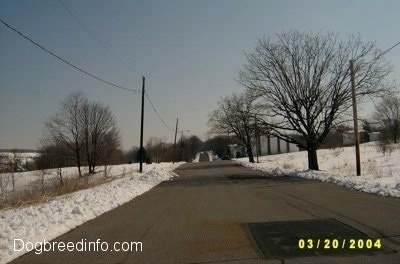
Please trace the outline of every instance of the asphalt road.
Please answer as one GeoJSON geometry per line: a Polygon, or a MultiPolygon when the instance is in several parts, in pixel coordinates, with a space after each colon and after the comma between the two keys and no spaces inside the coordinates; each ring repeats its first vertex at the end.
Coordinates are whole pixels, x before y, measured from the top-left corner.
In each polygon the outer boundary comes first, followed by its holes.
{"type": "MultiPolygon", "coordinates": [[[[229,161],[219,161],[183,165],[175,171],[181,176],[172,181],[164,182],[141,196],[57,238],[55,242],[64,242],[95,241],[108,242],[110,249],[114,242],[142,241],[142,251],[124,252],[119,251],[97,252],[58,251],[39,254],[29,253],[17,259],[11,263],[213,263],[400,263],[400,199],[382,197],[355,191],[331,184],[286,177],[273,177],[236,165],[229,161]],[[327,251],[328,256],[309,255],[306,250],[299,250],[297,241],[293,240],[287,247],[297,248],[296,256],[276,257],[273,252],[267,257],[256,240],[264,237],[262,232],[257,239],[251,230],[252,223],[264,223],[260,225],[254,224],[258,229],[276,222],[279,226],[274,228],[269,227],[268,232],[275,232],[277,237],[295,233],[306,240],[311,236],[306,230],[319,226],[322,231],[315,240],[333,232],[336,227],[329,224],[314,224],[323,219],[329,219],[330,223],[341,223],[349,229],[356,229],[366,237],[375,239],[380,238],[383,248],[372,253],[355,249],[348,255],[340,253],[340,249],[327,251]],[[286,228],[287,221],[299,221],[298,223],[286,228]]],[[[340,237],[347,241],[353,237],[340,237]]]]}

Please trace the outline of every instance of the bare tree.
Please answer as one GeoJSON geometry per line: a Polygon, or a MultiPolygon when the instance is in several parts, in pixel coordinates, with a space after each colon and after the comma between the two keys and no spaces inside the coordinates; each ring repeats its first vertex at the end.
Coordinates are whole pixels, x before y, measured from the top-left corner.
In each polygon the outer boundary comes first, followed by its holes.
{"type": "Polygon", "coordinates": [[[13,149],[9,152],[1,154],[0,155],[0,173],[3,172],[17,172],[22,171],[25,169],[24,167],[22,155],[15,149],[13,149]]]}
{"type": "Polygon", "coordinates": [[[229,144],[239,144],[240,142],[236,137],[232,136],[223,135],[219,135],[208,139],[204,142],[200,150],[205,151],[211,150],[212,151],[217,155],[222,158],[224,155],[228,155],[230,158],[231,154],[230,151],[228,147],[229,144]]]}
{"type": "Polygon", "coordinates": [[[90,102],[86,101],[82,104],[79,119],[79,123],[82,130],[84,149],[86,156],[86,160],[89,167],[89,174],[95,173],[95,169],[99,162],[107,162],[107,158],[119,147],[120,141],[119,132],[117,128],[115,119],[109,107],[105,106],[98,102],[90,102]]]}
{"type": "Polygon", "coordinates": [[[8,187],[9,183],[11,179],[11,175],[8,173],[1,173],[0,176],[0,189],[1,193],[0,194],[0,198],[7,199],[8,199],[9,192],[8,187]]]}
{"type": "Polygon", "coordinates": [[[115,126],[111,128],[108,132],[103,134],[100,138],[99,142],[98,147],[99,158],[97,163],[100,165],[103,164],[121,164],[122,160],[123,160],[122,156],[122,152],[120,148],[121,144],[121,140],[120,133],[116,125],[115,126]]]}
{"type": "Polygon", "coordinates": [[[8,170],[8,154],[1,153],[0,156],[0,173],[7,172],[8,170]]]}
{"type": "Polygon", "coordinates": [[[199,151],[203,143],[200,139],[200,138],[194,135],[188,136],[184,136],[182,132],[182,135],[180,141],[180,159],[183,161],[192,162],[199,151]]]}
{"type": "Polygon", "coordinates": [[[192,161],[200,150],[203,144],[202,140],[198,137],[195,135],[193,135],[191,136],[185,140],[186,150],[187,155],[186,160],[188,160],[192,161]]]}
{"type": "Polygon", "coordinates": [[[42,146],[40,148],[40,154],[35,160],[35,165],[39,170],[43,170],[51,168],[57,168],[57,174],[59,182],[62,187],[64,185],[64,181],[62,172],[62,168],[67,166],[71,166],[71,151],[61,144],[56,145],[51,142],[42,142],[42,146]]]}
{"type": "Polygon", "coordinates": [[[12,170],[11,176],[12,184],[13,191],[15,191],[16,180],[15,176],[15,172],[18,172],[23,170],[23,166],[22,165],[23,163],[21,153],[18,153],[15,149],[11,151],[12,155],[10,158],[10,166],[12,170]]]}
{"type": "Polygon", "coordinates": [[[373,42],[363,42],[360,37],[350,37],[342,42],[336,34],[306,33],[301,33],[297,31],[293,31],[277,35],[276,41],[266,38],[259,39],[254,52],[246,54],[247,62],[239,75],[239,82],[256,95],[259,96],[268,112],[264,114],[263,123],[276,134],[286,134],[291,131],[300,134],[306,143],[295,142],[307,150],[309,169],[318,170],[317,150],[332,128],[336,125],[351,106],[351,91],[349,65],[349,60],[354,59],[357,65],[356,78],[356,95],[359,100],[368,95],[376,95],[385,91],[383,81],[390,71],[390,68],[373,42]]]}
{"type": "Polygon", "coordinates": [[[23,161],[21,153],[18,153],[16,149],[12,149],[10,154],[12,155],[10,156],[9,157],[9,166],[12,172],[18,172],[23,170],[23,161]]]}
{"type": "Polygon", "coordinates": [[[147,142],[146,147],[147,152],[148,156],[153,160],[151,161],[158,163],[164,161],[165,157],[165,152],[166,146],[165,139],[164,139],[157,137],[150,137],[147,142]]]}
{"type": "Polygon", "coordinates": [[[58,112],[45,123],[45,131],[43,139],[44,145],[59,146],[70,151],[74,155],[80,178],[82,177],[81,168],[82,162],[85,161],[89,168],[89,174],[94,173],[97,165],[101,162],[106,163],[110,155],[119,147],[120,141],[119,132],[117,128],[115,118],[109,108],[98,102],[89,102],[80,91],[72,94],[62,101],[58,112]]]}
{"type": "Polygon", "coordinates": [[[393,143],[397,143],[400,132],[400,97],[395,95],[383,97],[376,107],[373,117],[376,121],[382,126],[384,134],[389,136],[393,143]]]}
{"type": "Polygon", "coordinates": [[[136,154],[138,151],[138,147],[132,147],[131,149],[124,154],[125,158],[125,161],[129,164],[133,163],[134,162],[138,162],[138,160],[136,160],[136,154]]]}
{"type": "Polygon", "coordinates": [[[225,97],[218,101],[218,109],[214,110],[209,117],[208,124],[211,128],[210,132],[219,135],[235,134],[238,139],[245,145],[250,162],[254,162],[254,159],[251,145],[254,134],[254,118],[256,111],[256,107],[254,103],[254,98],[247,93],[234,95],[225,97]]]}
{"type": "Polygon", "coordinates": [[[48,144],[59,145],[65,146],[68,149],[74,154],[76,164],[78,168],[79,177],[82,177],[81,166],[82,159],[81,155],[82,151],[82,131],[79,119],[82,104],[86,104],[87,100],[79,91],[68,96],[60,103],[58,112],[45,123],[45,133],[42,141],[48,144]]]}

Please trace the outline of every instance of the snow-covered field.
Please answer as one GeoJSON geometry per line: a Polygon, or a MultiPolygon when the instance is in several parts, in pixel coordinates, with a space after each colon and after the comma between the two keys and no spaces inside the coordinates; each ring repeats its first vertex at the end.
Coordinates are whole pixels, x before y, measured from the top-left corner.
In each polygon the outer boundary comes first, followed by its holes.
{"type": "MultiPolygon", "coordinates": [[[[127,202],[137,196],[147,191],[159,183],[170,179],[176,176],[172,171],[182,163],[162,163],[160,164],[144,165],[144,173],[140,174],[137,171],[138,164],[110,166],[108,173],[110,177],[120,174],[119,178],[105,184],[99,185],[93,188],[79,191],[58,197],[51,201],[46,203],[37,204],[25,207],[0,211],[0,263],[6,263],[26,253],[26,251],[14,251],[14,239],[20,239],[34,243],[39,242],[44,240],[49,241],[90,220],[106,212],[127,202]],[[122,173],[128,173],[121,177],[122,173]]],[[[25,184],[28,180],[23,179],[24,174],[29,179],[29,175],[35,172],[29,172],[19,175],[19,181],[25,184]]],[[[65,170],[65,175],[73,175],[76,169],[70,168],[65,170]]],[[[49,175],[54,175],[55,173],[49,170],[49,175]]]]}
{"type": "Polygon", "coordinates": [[[308,166],[307,151],[300,152],[267,156],[259,157],[260,163],[249,163],[247,158],[237,159],[236,161],[247,167],[279,175],[296,176],[311,179],[319,180],[344,186],[357,190],[385,196],[400,197],[400,144],[394,144],[387,147],[384,154],[374,142],[360,145],[361,167],[361,176],[356,176],[355,147],[348,147],[332,149],[326,149],[318,150],[318,158],[320,171],[313,171],[307,170],[308,166]]]}

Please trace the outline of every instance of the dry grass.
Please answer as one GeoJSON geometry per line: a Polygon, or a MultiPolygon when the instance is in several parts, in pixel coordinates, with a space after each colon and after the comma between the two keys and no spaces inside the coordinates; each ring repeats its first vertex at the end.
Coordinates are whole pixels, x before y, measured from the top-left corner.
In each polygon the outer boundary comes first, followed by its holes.
{"type": "Polygon", "coordinates": [[[65,180],[63,185],[59,185],[51,190],[53,191],[48,191],[44,194],[31,194],[29,193],[21,194],[17,197],[10,198],[6,199],[0,199],[0,210],[4,209],[8,209],[17,208],[34,204],[43,203],[49,202],[59,196],[75,192],[80,190],[87,189],[110,182],[117,178],[101,178],[91,183],[86,183],[84,178],[75,178],[73,179],[65,180]]]}

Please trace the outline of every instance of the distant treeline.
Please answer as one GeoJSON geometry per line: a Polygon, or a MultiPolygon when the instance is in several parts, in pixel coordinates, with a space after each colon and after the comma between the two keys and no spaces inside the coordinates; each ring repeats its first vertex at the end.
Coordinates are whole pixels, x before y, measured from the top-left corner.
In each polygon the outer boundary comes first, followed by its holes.
{"type": "Polygon", "coordinates": [[[12,152],[21,153],[38,153],[40,152],[36,149],[22,149],[15,148],[11,149],[0,149],[0,153],[7,153],[11,152],[12,154],[12,152]]]}

